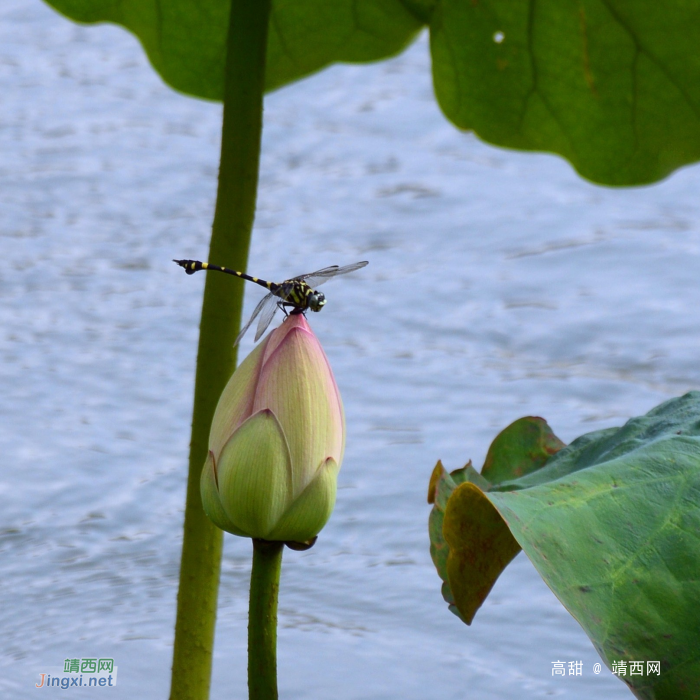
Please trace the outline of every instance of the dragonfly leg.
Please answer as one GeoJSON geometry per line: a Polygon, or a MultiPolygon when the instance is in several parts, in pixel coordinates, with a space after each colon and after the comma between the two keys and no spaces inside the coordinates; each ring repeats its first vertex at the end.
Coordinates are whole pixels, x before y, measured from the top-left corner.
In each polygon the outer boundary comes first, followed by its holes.
{"type": "Polygon", "coordinates": [[[277,307],[284,313],[285,317],[285,319],[289,315],[285,307],[285,306],[289,305],[284,302],[280,301],[277,302],[277,307]]]}
{"type": "Polygon", "coordinates": [[[285,318],[292,315],[304,314],[304,310],[299,308],[296,304],[281,301],[277,303],[278,308],[285,314],[285,318]],[[287,311],[287,307],[291,309],[291,311],[287,311]]]}

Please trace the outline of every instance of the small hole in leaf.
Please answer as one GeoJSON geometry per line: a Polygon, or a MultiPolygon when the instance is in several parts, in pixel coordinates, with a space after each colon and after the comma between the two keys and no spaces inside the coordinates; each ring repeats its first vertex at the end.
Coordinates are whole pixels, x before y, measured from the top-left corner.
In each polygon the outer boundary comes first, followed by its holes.
{"type": "Polygon", "coordinates": [[[494,42],[499,44],[503,42],[505,38],[504,32],[498,31],[493,35],[493,38],[494,42]]]}

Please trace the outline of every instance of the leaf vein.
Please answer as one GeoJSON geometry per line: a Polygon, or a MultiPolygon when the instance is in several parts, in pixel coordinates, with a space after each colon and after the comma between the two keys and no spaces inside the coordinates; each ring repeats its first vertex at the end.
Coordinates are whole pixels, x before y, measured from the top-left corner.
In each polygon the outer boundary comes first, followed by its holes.
{"type": "Polygon", "coordinates": [[[700,109],[695,105],[683,86],[676,79],[662,61],[648,48],[642,43],[634,32],[614,8],[611,0],[601,0],[601,2],[610,13],[613,18],[618,24],[629,36],[634,44],[637,51],[650,59],[664,75],[667,79],[678,91],[695,116],[700,119],[700,109]]]}

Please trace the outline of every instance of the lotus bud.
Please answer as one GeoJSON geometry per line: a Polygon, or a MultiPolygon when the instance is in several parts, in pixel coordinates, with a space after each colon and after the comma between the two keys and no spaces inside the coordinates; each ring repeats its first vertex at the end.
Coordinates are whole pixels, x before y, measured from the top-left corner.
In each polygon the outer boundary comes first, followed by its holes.
{"type": "Polygon", "coordinates": [[[324,351],[302,314],[294,314],[266,337],[238,367],[223,390],[212,421],[208,455],[201,477],[201,488],[204,510],[217,527],[236,535],[266,540],[307,543],[315,538],[330,517],[335,503],[337,477],[344,451],[345,431],[344,414],[340,395],[324,351]]]}

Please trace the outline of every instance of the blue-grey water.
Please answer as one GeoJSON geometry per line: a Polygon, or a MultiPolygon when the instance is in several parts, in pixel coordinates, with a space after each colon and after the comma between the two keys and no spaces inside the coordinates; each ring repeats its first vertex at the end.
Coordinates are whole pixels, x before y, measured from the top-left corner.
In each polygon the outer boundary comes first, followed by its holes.
{"type": "MultiPolygon", "coordinates": [[[[498,150],[454,129],[440,114],[432,94],[426,38],[394,60],[367,66],[338,66],[271,95],[266,100],[260,197],[249,270],[274,280],[326,266],[369,259],[370,267],[326,286],[328,306],[310,321],[326,349],[345,402],[348,436],[336,511],[313,550],[285,555],[280,602],[279,664],[283,699],[390,700],[630,697],[620,680],[591,670],[599,659],[588,639],[521,554],[506,571],[469,628],[447,611],[428,552],[426,486],[437,457],[452,469],[472,458],[479,467],[493,435],[518,416],[544,415],[563,440],[616,424],[699,385],[700,168],[687,168],[654,187],[613,191],[584,182],[559,158],[498,150]],[[582,676],[552,677],[552,661],[583,661],[582,676]]],[[[178,95],[160,82],[133,36],[114,26],[77,27],[35,0],[1,0],[0,5],[0,434],[0,696],[33,699],[39,673],[70,658],[113,657],[119,668],[118,687],[90,697],[166,698],[168,693],[197,333],[204,275],[187,278],[170,259],[206,256],[215,195],[221,106],[178,95]]],[[[251,543],[226,535],[211,698],[245,698],[247,596],[251,543]]],[[[250,312],[261,294],[250,287],[245,306],[250,312]]]]}

